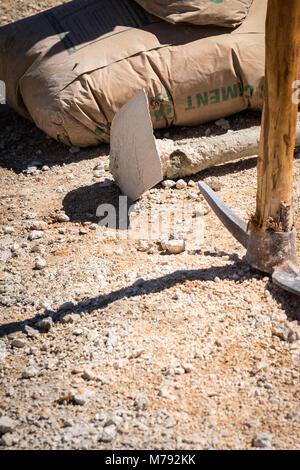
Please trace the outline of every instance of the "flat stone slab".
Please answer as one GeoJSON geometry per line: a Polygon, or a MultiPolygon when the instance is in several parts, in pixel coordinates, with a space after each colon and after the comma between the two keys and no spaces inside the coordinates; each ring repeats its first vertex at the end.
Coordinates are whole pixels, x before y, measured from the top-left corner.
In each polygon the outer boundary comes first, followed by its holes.
{"type": "Polygon", "coordinates": [[[127,102],[114,117],[111,128],[110,169],[116,183],[120,188],[122,192],[126,195],[133,201],[137,200],[143,193],[157,184],[163,179],[162,167],[153,131],[146,92],[143,88],[127,102]]]}

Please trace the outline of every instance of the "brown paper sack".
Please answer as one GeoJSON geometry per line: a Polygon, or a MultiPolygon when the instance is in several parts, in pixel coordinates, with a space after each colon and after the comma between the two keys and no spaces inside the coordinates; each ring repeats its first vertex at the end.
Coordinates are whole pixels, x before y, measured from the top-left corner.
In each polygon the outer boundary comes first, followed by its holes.
{"type": "Polygon", "coordinates": [[[142,7],[150,13],[172,23],[185,22],[200,25],[216,25],[228,27],[240,25],[247,15],[253,0],[172,0],[168,1],[160,0],[136,0],[142,7]]]}
{"type": "Polygon", "coordinates": [[[183,126],[200,124],[250,108],[260,108],[262,104],[264,73],[264,29],[267,0],[254,0],[247,17],[241,26],[232,30],[219,26],[197,26],[184,23],[173,25],[150,15],[133,0],[73,0],[73,1],[37,15],[0,28],[0,79],[6,83],[7,102],[22,115],[33,120],[38,127],[54,138],[68,145],[88,146],[109,141],[110,124],[115,114],[131,97],[144,87],[148,97],[153,128],[162,128],[173,125],[183,126]]]}

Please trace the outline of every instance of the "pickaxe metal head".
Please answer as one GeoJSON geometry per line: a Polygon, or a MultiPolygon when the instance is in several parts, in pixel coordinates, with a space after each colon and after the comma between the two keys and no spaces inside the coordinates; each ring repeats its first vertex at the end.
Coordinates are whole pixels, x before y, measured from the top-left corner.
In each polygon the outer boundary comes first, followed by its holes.
{"type": "Polygon", "coordinates": [[[282,288],[296,295],[300,295],[300,274],[297,270],[296,263],[296,237],[295,230],[288,233],[272,232],[266,232],[265,237],[261,237],[261,233],[257,238],[255,232],[247,232],[247,222],[242,219],[233,212],[217,195],[211,188],[201,181],[199,187],[201,193],[220,220],[229,231],[247,250],[246,258],[251,266],[264,272],[271,274],[273,282],[282,288]]]}

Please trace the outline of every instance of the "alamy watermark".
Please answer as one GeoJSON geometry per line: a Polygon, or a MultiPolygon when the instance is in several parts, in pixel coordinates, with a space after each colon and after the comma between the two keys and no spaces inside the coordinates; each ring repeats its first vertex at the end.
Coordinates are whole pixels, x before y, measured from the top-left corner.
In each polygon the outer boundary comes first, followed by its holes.
{"type": "Polygon", "coordinates": [[[203,244],[204,234],[204,219],[203,208],[200,203],[193,201],[179,201],[174,204],[156,204],[149,208],[139,207],[139,204],[131,204],[126,196],[119,196],[118,207],[111,204],[103,204],[99,205],[96,212],[96,216],[100,219],[98,225],[107,228],[102,232],[104,236],[114,239],[145,240],[152,242],[158,241],[163,238],[176,239],[184,239],[188,248],[194,250],[199,250],[203,244]]]}
{"type": "Polygon", "coordinates": [[[6,104],[6,86],[4,81],[0,80],[0,104],[6,104]]]}

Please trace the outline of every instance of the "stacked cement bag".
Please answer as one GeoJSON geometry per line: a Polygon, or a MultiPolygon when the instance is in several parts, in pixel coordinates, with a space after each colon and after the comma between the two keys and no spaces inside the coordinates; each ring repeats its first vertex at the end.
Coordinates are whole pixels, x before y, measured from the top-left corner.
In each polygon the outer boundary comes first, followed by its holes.
{"type": "Polygon", "coordinates": [[[6,82],[7,102],[24,116],[31,119],[50,136],[68,145],[87,146],[109,141],[110,124],[116,112],[138,91],[145,87],[149,99],[152,122],[155,129],[173,125],[194,125],[223,117],[248,108],[260,108],[262,103],[264,68],[264,28],[267,0],[254,0],[245,21],[236,29],[230,29],[219,26],[197,26],[185,23],[173,25],[149,14],[133,0],[73,0],[73,1],[37,15],[0,28],[0,80],[6,82]]]}
{"type": "Polygon", "coordinates": [[[241,24],[246,17],[253,0],[172,0],[168,1],[160,0],[135,0],[150,13],[172,23],[186,22],[199,25],[207,25],[212,24],[227,27],[232,27],[241,24]]]}

